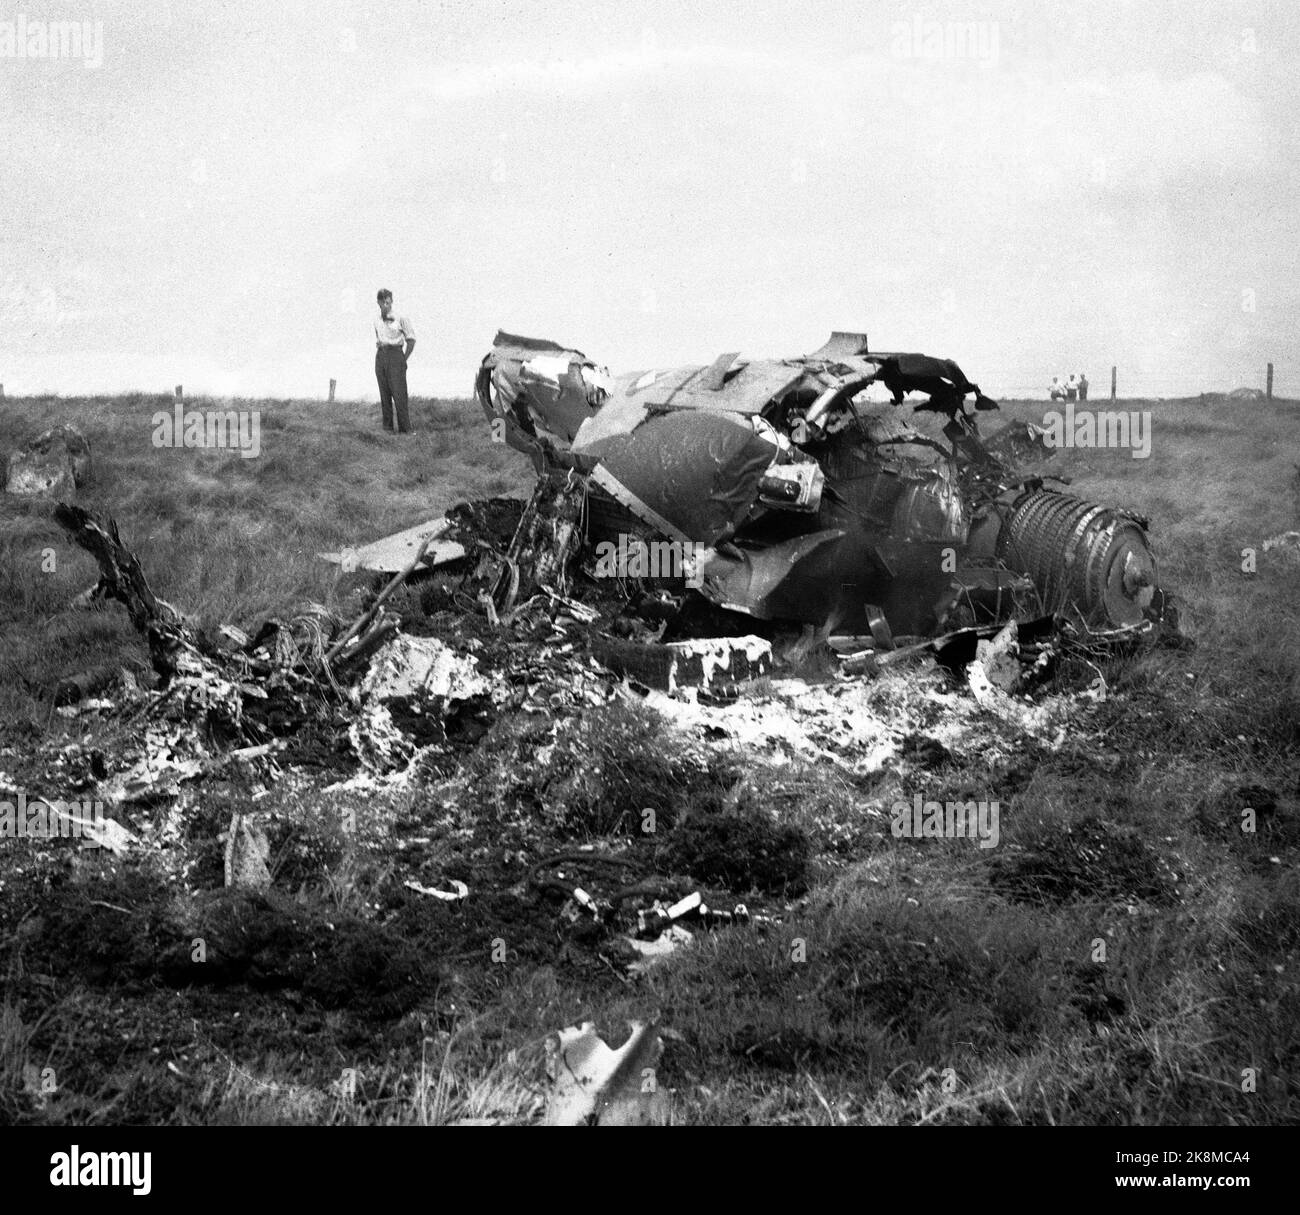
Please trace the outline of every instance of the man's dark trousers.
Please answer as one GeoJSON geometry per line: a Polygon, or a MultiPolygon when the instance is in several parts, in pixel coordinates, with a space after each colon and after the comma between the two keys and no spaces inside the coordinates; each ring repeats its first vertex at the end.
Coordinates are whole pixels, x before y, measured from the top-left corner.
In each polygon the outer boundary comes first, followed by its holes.
{"type": "Polygon", "coordinates": [[[404,346],[387,345],[377,347],[375,369],[379,389],[383,427],[387,430],[394,430],[394,412],[396,415],[396,428],[399,433],[410,433],[411,429],[409,419],[404,346]]]}

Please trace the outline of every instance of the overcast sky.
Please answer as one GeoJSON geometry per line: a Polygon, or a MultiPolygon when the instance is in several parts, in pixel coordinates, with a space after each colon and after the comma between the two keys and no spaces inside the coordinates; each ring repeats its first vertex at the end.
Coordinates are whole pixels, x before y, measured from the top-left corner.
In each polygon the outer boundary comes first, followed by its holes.
{"type": "Polygon", "coordinates": [[[333,376],[342,395],[374,398],[372,318],[376,288],[390,286],[421,339],[410,372],[413,393],[464,395],[497,327],[571,343],[618,371],[713,358],[726,349],[762,356],[807,353],[834,328],[865,329],[875,349],[911,349],[952,357],[993,395],[1041,387],[1053,373],[1085,369],[1099,388],[1117,362],[1123,387],[1171,395],[1261,382],[1266,361],[1277,364],[1278,392],[1298,396],[1300,5],[1195,2],[942,4],[657,2],[651,5],[546,2],[216,3],[0,0],[0,381],[12,393],[170,389],[252,396],[322,394],[333,376]],[[102,22],[102,56],[87,41],[81,61],[5,54],[25,22],[102,22]]]}

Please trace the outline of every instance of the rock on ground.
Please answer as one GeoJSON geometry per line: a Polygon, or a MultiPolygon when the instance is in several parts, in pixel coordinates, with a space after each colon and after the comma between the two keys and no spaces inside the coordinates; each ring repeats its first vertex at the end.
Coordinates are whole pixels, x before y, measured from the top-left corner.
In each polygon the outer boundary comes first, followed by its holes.
{"type": "Polygon", "coordinates": [[[90,448],[84,436],[76,427],[66,423],[45,431],[26,447],[10,454],[7,467],[6,492],[21,496],[49,495],[65,500],[73,498],[77,487],[84,485],[89,478],[91,467],[90,448]]]}

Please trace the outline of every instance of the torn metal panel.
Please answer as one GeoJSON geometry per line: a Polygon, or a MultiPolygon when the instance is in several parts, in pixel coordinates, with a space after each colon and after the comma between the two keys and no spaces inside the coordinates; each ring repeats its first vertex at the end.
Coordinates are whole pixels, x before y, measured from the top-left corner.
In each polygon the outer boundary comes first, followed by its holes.
{"type": "Polygon", "coordinates": [[[616,435],[586,446],[583,452],[599,459],[603,484],[615,483],[625,492],[614,495],[650,523],[671,527],[674,537],[709,544],[732,532],[757,501],[761,480],[778,458],[780,448],[746,422],[730,416],[700,412],[652,417],[629,434],[616,435]]]}
{"type": "Polygon", "coordinates": [[[975,394],[977,409],[997,409],[996,402],[984,396],[977,385],[970,381],[954,361],[917,353],[891,353],[870,355],[868,359],[878,365],[878,378],[890,389],[896,403],[901,403],[908,392],[928,393],[931,399],[916,408],[948,413],[959,410],[966,396],[975,394]]]}
{"type": "Polygon", "coordinates": [[[399,573],[409,566],[426,538],[429,542],[420,565],[424,568],[432,568],[463,558],[466,554],[465,546],[453,540],[443,538],[453,525],[449,519],[439,517],[362,546],[317,554],[319,558],[339,565],[344,573],[360,570],[387,573],[399,573]]]}
{"type": "Polygon", "coordinates": [[[824,345],[811,354],[805,356],[805,361],[810,362],[818,361],[833,362],[842,361],[868,354],[868,334],[845,331],[834,331],[824,345]]]}
{"type": "Polygon", "coordinates": [[[573,454],[592,456],[603,440],[630,433],[657,414],[699,411],[760,417],[774,400],[779,400],[803,383],[810,401],[825,388],[808,369],[791,363],[746,363],[714,388],[709,367],[690,367],[620,376],[608,401],[595,416],[583,424],[572,445],[573,454]]]}
{"type": "Polygon", "coordinates": [[[719,382],[711,367],[693,367],[643,373],[637,376],[619,377],[611,399],[635,401],[650,412],[670,410],[698,410],[758,414],[775,398],[779,398],[802,380],[811,378],[809,370],[798,363],[773,361],[750,361],[719,382]]]}
{"type": "Polygon", "coordinates": [[[378,650],[358,688],[359,709],[346,732],[353,753],[365,770],[378,775],[402,771],[418,758],[422,748],[447,746],[460,738],[478,736],[490,725],[499,688],[494,680],[479,673],[476,657],[453,650],[438,638],[398,635],[378,650]]]}
{"type": "Polygon", "coordinates": [[[729,374],[733,374],[733,367],[739,357],[739,351],[721,353],[707,369],[702,380],[702,386],[708,390],[713,391],[720,391],[727,381],[729,374]]]}
{"type": "Polygon", "coordinates": [[[475,395],[489,420],[503,428],[502,438],[511,446],[529,455],[540,471],[547,459],[554,460],[567,450],[582,423],[597,412],[613,385],[606,371],[578,351],[547,341],[498,332],[492,350],[483,360],[475,382],[475,395]]]}
{"type": "Polygon", "coordinates": [[[827,530],[797,537],[765,548],[733,543],[707,553],[702,565],[703,593],[721,606],[763,619],[787,618],[792,620],[823,619],[834,603],[827,597],[838,580],[845,531],[827,530]]]}
{"type": "Polygon", "coordinates": [[[456,700],[485,695],[491,691],[491,684],[477,672],[474,658],[456,653],[438,638],[398,635],[377,654],[361,684],[361,695],[381,701],[419,697],[430,697],[442,700],[456,700]]]}
{"type": "Polygon", "coordinates": [[[651,407],[646,401],[627,396],[612,399],[594,416],[582,425],[571,446],[571,450],[574,455],[595,460],[590,448],[597,447],[604,441],[631,434],[651,416],[651,407]]]}
{"type": "Polygon", "coordinates": [[[552,1086],[548,1098],[543,1123],[558,1126],[597,1125],[663,1125],[668,1122],[670,1107],[668,1093],[656,1085],[647,1087],[643,1079],[657,1066],[664,1047],[654,1023],[630,1022],[631,1034],[623,1045],[613,1050],[597,1035],[593,1022],[585,1022],[579,1027],[567,1027],[548,1041],[548,1070],[552,1086]]]}
{"type": "Polygon", "coordinates": [[[753,635],[731,638],[705,638],[665,644],[650,644],[606,638],[593,638],[592,653],[602,665],[625,677],[670,694],[684,688],[694,688],[718,693],[730,691],[743,682],[770,674],[774,663],[771,642],[753,635]]]}
{"type": "Polygon", "coordinates": [[[984,702],[995,688],[1006,695],[1015,692],[1020,685],[1022,674],[1019,659],[1019,641],[1016,621],[1012,619],[994,638],[977,641],[975,657],[967,669],[967,680],[977,700],[984,702]]]}

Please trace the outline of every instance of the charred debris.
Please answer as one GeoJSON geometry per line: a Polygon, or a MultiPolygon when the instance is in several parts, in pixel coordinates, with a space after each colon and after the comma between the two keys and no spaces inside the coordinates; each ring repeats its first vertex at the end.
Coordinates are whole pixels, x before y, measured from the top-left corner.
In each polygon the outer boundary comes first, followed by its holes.
{"type": "MultiPolygon", "coordinates": [[[[1039,467],[1051,455],[1034,425],[1010,425],[986,443],[975,416],[997,407],[950,360],[869,352],[864,335],[840,333],[805,358],[747,362],[728,352],[710,364],[612,377],[577,350],[501,333],[479,369],[474,392],[495,437],[529,456],[538,475],[530,498],[465,502],[438,519],[325,559],[371,576],[346,616],[312,604],[246,632],[232,626],[202,629],[157,596],[112,520],[63,504],[54,518],[95,559],[102,577],[82,599],[120,602],[149,647],[152,679],[123,670],[69,683],[57,711],[70,718],[101,718],[114,738],[112,753],[85,738],[62,750],[50,775],[105,801],[128,828],[104,833],[122,849],[183,838],[193,789],[209,778],[255,790],[314,771],[337,789],[452,788],[473,764],[476,747],[497,722],[530,719],[571,735],[628,701],[657,712],[683,740],[682,751],[707,768],[717,747],[765,761],[829,763],[851,781],[877,777],[887,765],[960,740],[993,763],[1065,741],[1081,702],[1106,696],[1103,658],[1177,633],[1172,603],[1158,586],[1145,518],[1071,496],[1039,467]],[[937,711],[952,726],[945,745],[927,738],[937,711]]],[[[570,919],[623,926],[667,949],[695,929],[764,916],[728,902],[718,911],[687,885],[636,888],[647,866],[589,849],[602,832],[583,828],[584,852],[563,831],[534,852],[528,879],[540,894],[562,895],[570,919]]],[[[225,833],[225,884],[263,886],[271,881],[265,817],[251,804],[235,808],[225,833]]],[[[455,901],[469,894],[465,880],[417,871],[406,885],[416,897],[455,901]]],[[[750,886],[723,883],[732,900],[750,886]]]]}
{"type": "MultiPolygon", "coordinates": [[[[355,731],[359,688],[383,703],[432,696],[483,720],[493,680],[556,670],[570,689],[573,663],[658,691],[726,699],[751,679],[787,673],[825,683],[931,657],[960,679],[988,642],[1024,669],[993,682],[1009,691],[1050,674],[1060,656],[1134,648],[1176,631],[1176,609],[1158,583],[1145,517],[1070,495],[1040,467],[1052,454],[1034,424],[1011,424],[986,442],[976,414],[998,408],[953,362],[919,354],[871,352],[863,334],[838,332],[816,353],[794,359],[746,361],[728,352],[712,363],[612,376],[576,349],[499,332],[475,379],[475,396],[495,437],[530,457],[538,475],[531,498],[465,502],[443,517],[356,549],[320,555],[349,571],[371,571],[374,584],[355,620],[343,621],[316,604],[248,634],[229,625],[205,634],[155,595],[112,521],[63,504],[54,518],[98,562],[102,578],[82,600],[117,599],[147,641],[166,717],[203,716],[218,747],[273,749],[303,723],[322,724],[321,704],[355,731]],[[389,600],[399,588],[420,612],[394,613],[389,600]],[[897,409],[905,402],[932,425],[919,426],[897,409]]],[[[64,699],[83,700],[91,688],[75,685],[64,699]]]]}

